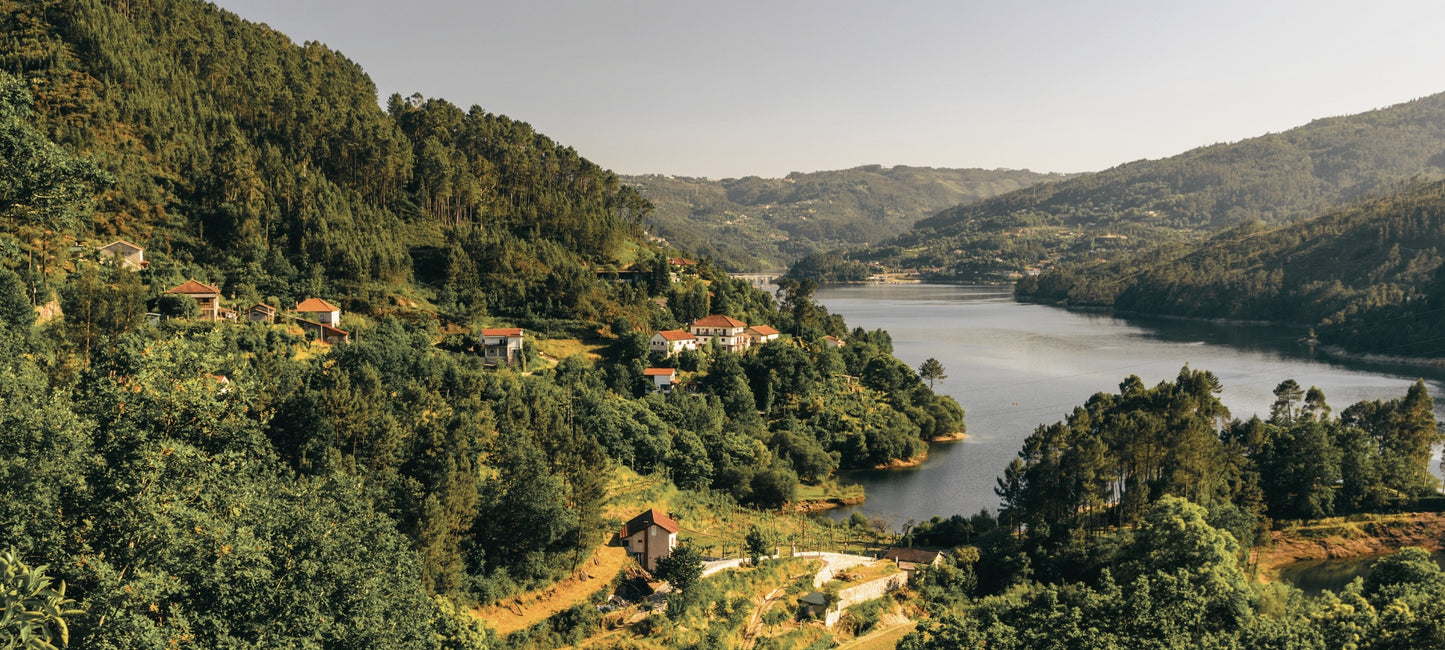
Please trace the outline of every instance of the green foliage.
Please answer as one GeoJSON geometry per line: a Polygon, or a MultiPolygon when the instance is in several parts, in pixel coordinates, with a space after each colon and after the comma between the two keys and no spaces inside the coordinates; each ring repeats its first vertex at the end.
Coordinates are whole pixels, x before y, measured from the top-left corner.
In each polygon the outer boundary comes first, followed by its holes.
{"type": "Polygon", "coordinates": [[[52,587],[52,578],[46,574],[47,566],[29,567],[12,550],[0,555],[0,645],[6,648],[42,650],[68,646],[70,635],[66,618],[85,612],[74,608],[75,600],[66,597],[66,585],[62,581],[58,587],[52,587]]]}
{"type": "Polygon", "coordinates": [[[756,526],[752,526],[745,537],[744,542],[749,561],[752,566],[757,566],[761,563],[761,559],[770,555],[768,543],[756,526]]]}
{"type": "Polygon", "coordinates": [[[1360,202],[1314,219],[1277,227],[1239,226],[1198,244],[1157,250],[1108,264],[1067,265],[1036,278],[1025,278],[1015,290],[1023,298],[1108,306],[1133,312],[1198,317],[1269,321],[1310,327],[1318,341],[1355,351],[1404,356],[1445,357],[1440,319],[1433,317],[1445,298],[1439,242],[1445,231],[1445,184],[1420,182],[1397,189],[1384,197],[1360,202]]]}

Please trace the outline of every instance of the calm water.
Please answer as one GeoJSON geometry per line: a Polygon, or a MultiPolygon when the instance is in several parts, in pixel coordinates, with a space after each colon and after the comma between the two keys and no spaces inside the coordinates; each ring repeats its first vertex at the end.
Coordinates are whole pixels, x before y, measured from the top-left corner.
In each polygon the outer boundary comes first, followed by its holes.
{"type": "MultiPolygon", "coordinates": [[[[1280,579],[1295,585],[1310,596],[1318,596],[1325,588],[1338,594],[1353,578],[1369,576],[1372,563],[1384,556],[1363,557],[1307,561],[1289,565],[1280,571],[1280,579]]],[[[1435,552],[1430,555],[1437,564],[1445,566],[1445,552],[1435,552]]]]}
{"type": "MultiPolygon", "coordinates": [[[[1312,358],[1310,349],[1295,342],[1299,333],[1279,328],[1226,325],[1175,320],[1127,319],[1013,302],[1010,288],[939,285],[858,285],[820,288],[816,296],[830,311],[844,315],[850,327],[881,328],[891,333],[897,357],[914,367],[931,356],[941,361],[949,378],[936,382],[935,390],[952,396],[965,408],[968,440],[932,445],[928,462],[908,470],[848,472],[843,479],[864,485],[868,501],[857,508],[868,515],[881,515],[898,527],[908,521],[997,509],[994,482],[1036,426],[1058,421],[1098,391],[1116,392],[1122,379],[1137,373],[1148,386],[1175,378],[1183,364],[1213,371],[1225,385],[1221,398],[1234,417],[1266,416],[1277,384],[1292,377],[1304,387],[1319,386],[1336,412],[1360,400],[1400,398],[1417,377],[1426,377],[1432,396],[1442,395],[1442,375],[1438,370],[1338,363],[1312,358]]],[[[1445,400],[1437,399],[1437,417],[1445,417],[1445,400]]],[[[847,516],[851,508],[832,512],[835,517],[847,516]]]]}

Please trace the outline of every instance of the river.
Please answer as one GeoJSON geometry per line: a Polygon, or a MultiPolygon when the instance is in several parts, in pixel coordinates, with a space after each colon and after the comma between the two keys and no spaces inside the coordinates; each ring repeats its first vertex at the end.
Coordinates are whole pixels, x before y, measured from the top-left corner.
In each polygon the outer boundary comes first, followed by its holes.
{"type": "MultiPolygon", "coordinates": [[[[1336,412],[1360,400],[1399,398],[1418,377],[1425,377],[1432,396],[1441,396],[1445,374],[1437,369],[1332,361],[1298,343],[1297,329],[1164,319],[1124,318],[1012,301],[1010,286],[902,285],[829,285],[814,294],[830,311],[844,316],[850,328],[885,329],[892,335],[895,356],[915,368],[930,356],[942,362],[947,378],[936,382],[935,391],[953,396],[966,410],[967,440],[931,445],[928,461],[911,469],[845,472],[841,480],[864,485],[868,499],[860,506],[833,511],[830,516],[843,517],[855,510],[885,518],[898,528],[910,520],[996,510],[995,481],[1037,425],[1057,422],[1097,391],[1118,391],[1118,384],[1130,374],[1138,374],[1147,385],[1174,379],[1183,365],[1213,371],[1224,384],[1221,399],[1235,417],[1267,416],[1275,388],[1282,380],[1293,378],[1303,387],[1319,386],[1336,412]]],[[[1437,418],[1445,418],[1445,399],[1437,399],[1437,418]]],[[[1431,470],[1438,472],[1438,453],[1431,470]]]]}

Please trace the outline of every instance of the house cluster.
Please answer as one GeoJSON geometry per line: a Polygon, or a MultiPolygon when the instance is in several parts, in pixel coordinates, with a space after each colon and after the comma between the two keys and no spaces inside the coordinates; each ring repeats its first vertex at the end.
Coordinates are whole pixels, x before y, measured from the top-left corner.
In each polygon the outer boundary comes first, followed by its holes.
{"type": "Polygon", "coordinates": [[[308,298],[299,303],[291,312],[283,315],[276,308],[264,303],[257,303],[240,312],[221,306],[220,289],[191,279],[166,291],[167,294],[186,296],[195,301],[200,310],[200,319],[212,321],[245,321],[272,323],[283,316],[298,326],[313,340],[329,344],[349,341],[350,333],[339,328],[341,317],[341,309],[320,298],[308,298]]]}
{"type": "MultiPolygon", "coordinates": [[[[274,322],[283,315],[276,308],[264,303],[258,303],[239,311],[222,305],[220,289],[192,279],[167,290],[164,294],[184,296],[192,299],[198,307],[200,319],[210,321],[229,321],[274,322]]],[[[342,310],[320,298],[308,298],[284,316],[296,324],[313,340],[330,344],[349,340],[350,333],[339,328],[342,310]]],[[[117,240],[93,250],[98,257],[112,259],[123,268],[138,271],[150,265],[145,259],[145,248],[125,240],[117,240]]],[[[87,246],[77,245],[71,248],[72,253],[81,253],[87,250],[87,246]]],[[[160,314],[152,313],[147,316],[154,322],[161,318],[160,314]]]]}
{"type": "Polygon", "coordinates": [[[667,358],[684,350],[696,350],[715,337],[721,350],[739,353],[778,338],[779,332],[774,328],[764,325],[750,326],[745,322],[723,315],[711,315],[693,322],[688,330],[669,330],[657,332],[650,340],[651,353],[660,358],[667,358]]]}

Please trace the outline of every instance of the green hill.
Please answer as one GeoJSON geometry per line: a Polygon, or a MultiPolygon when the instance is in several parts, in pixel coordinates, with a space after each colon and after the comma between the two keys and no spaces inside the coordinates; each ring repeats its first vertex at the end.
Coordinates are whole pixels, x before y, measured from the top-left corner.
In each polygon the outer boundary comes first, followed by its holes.
{"type": "Polygon", "coordinates": [[[948,207],[967,204],[1039,183],[1065,179],[1068,175],[1035,173],[1025,170],[946,169],[919,167],[869,165],[843,170],[791,174],[781,179],[748,178],[716,180],[657,175],[627,176],[622,179],[650,201],[656,210],[645,220],[653,232],[673,245],[711,257],[732,267],[751,270],[779,268],[807,255],[846,246],[866,245],[900,235],[918,221],[948,207]]]}
{"type": "MultiPolygon", "coordinates": [[[[467,649],[577,645],[596,630],[612,575],[587,576],[589,598],[508,640],[491,633],[474,608],[544,591],[571,575],[626,519],[606,503],[622,466],[648,478],[644,504],[692,514],[787,506],[805,483],[823,493],[836,469],[876,466],[919,456],[931,437],[962,431],[963,411],[894,357],[887,333],[852,331],[794,284],[783,302],[705,261],[672,271],[665,251],[644,241],[641,219],[651,206],[612,174],[519,121],[438,99],[390,97],[383,111],[364,71],[321,44],[302,43],[196,0],[0,2],[0,412],[0,639],[47,639],[76,648],[255,647],[467,649]],[[650,355],[649,337],[713,313],[776,329],[774,341],[707,339],[665,361],[650,355]],[[120,237],[144,247],[144,258],[105,256],[95,247],[120,237]],[[683,379],[664,395],[645,370],[660,363],[683,379]],[[330,327],[292,310],[302,298],[321,298],[330,327]],[[200,300],[247,316],[201,318],[200,300]],[[189,278],[216,288],[189,283],[199,299],[166,291],[189,278]],[[842,348],[825,345],[823,336],[847,337],[842,348]]],[[[674,598],[671,610],[716,619],[713,606],[674,598]]]]}
{"type": "Polygon", "coordinates": [[[1160,242],[1188,241],[1236,224],[1259,221],[1275,225],[1313,216],[1357,198],[1380,194],[1407,179],[1445,175],[1445,95],[1436,95],[1361,114],[1317,120],[1302,127],[1232,143],[1206,146],[1164,159],[1132,162],[1058,183],[1042,184],[970,205],[953,208],[918,223],[910,233],[853,256],[857,259],[922,270],[939,279],[965,280],[1004,279],[1037,267],[1072,259],[1114,258],[1160,242]]]}
{"type": "MultiPolygon", "coordinates": [[[[6,229],[31,254],[78,240],[102,244],[119,237],[142,244],[158,281],[197,277],[250,300],[273,296],[285,304],[326,287],[362,308],[410,304],[448,288],[441,308],[459,314],[599,315],[603,298],[585,280],[593,266],[631,262],[641,238],[640,218],[649,206],[615,176],[521,122],[474,107],[465,111],[443,100],[393,96],[382,110],[372,81],[356,64],[319,43],[296,44],[283,34],[200,2],[158,0],[153,2],[20,2],[0,7],[6,42],[0,50],[0,68],[24,79],[33,98],[37,127],[52,141],[89,159],[111,177],[88,219],[49,230],[49,242],[6,229]]],[[[41,296],[57,282],[66,265],[60,262],[29,278],[41,296]]]]}
{"type": "Polygon", "coordinates": [[[1445,182],[1415,184],[1385,198],[1363,201],[1322,217],[1276,228],[1257,222],[1241,225],[1195,245],[1172,246],[1113,263],[1069,265],[1019,282],[1015,290],[1021,298],[1103,306],[1127,311],[1178,316],[1272,321],[1312,328],[1321,341],[1356,351],[1403,356],[1445,357],[1445,321],[1437,317],[1445,305],[1441,255],[1445,242],[1445,182]]]}

